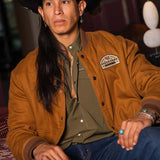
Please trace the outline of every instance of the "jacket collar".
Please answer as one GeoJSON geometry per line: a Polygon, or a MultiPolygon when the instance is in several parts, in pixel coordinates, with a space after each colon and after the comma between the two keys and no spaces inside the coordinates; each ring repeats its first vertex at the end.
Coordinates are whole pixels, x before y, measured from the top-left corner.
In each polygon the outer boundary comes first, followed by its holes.
{"type": "Polygon", "coordinates": [[[88,36],[86,32],[84,32],[81,28],[80,30],[80,35],[81,39],[82,49],[83,49],[87,46],[89,39],[88,41],[88,36]]]}

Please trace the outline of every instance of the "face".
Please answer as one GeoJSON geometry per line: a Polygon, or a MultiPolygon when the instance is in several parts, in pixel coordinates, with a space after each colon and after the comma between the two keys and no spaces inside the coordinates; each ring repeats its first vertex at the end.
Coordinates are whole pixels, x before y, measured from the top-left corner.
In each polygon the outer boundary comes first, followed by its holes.
{"type": "Polygon", "coordinates": [[[52,32],[55,36],[59,36],[69,34],[71,34],[75,32],[78,32],[78,25],[79,17],[82,16],[84,10],[86,6],[86,2],[83,0],[80,1],[78,5],[76,2],[76,0],[44,0],[43,3],[43,8],[39,7],[38,10],[40,14],[45,22],[49,27],[52,32]]]}

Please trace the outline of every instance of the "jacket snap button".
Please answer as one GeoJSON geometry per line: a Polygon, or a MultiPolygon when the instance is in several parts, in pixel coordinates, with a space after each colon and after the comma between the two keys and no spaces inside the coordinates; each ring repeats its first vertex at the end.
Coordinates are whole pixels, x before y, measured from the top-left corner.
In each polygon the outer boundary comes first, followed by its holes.
{"type": "Polygon", "coordinates": [[[93,80],[96,80],[96,77],[94,75],[93,80]]]}
{"type": "Polygon", "coordinates": [[[104,106],[104,102],[100,103],[103,105],[101,106],[104,106]]]}
{"type": "Polygon", "coordinates": [[[84,55],[81,55],[81,58],[84,58],[84,55]]]}

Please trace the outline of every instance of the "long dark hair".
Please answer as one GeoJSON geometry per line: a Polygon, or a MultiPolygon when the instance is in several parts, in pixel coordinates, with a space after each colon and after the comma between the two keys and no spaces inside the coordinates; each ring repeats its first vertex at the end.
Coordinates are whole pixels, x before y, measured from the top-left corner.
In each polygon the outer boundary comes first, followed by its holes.
{"type": "MultiPolygon", "coordinates": [[[[39,49],[36,64],[37,62],[37,94],[40,100],[43,104],[45,108],[48,112],[52,113],[51,103],[53,102],[54,104],[54,96],[60,87],[63,82],[62,81],[62,77],[61,73],[62,67],[58,62],[58,57],[61,56],[69,60],[66,55],[64,47],[65,48],[55,37],[50,30],[48,26],[46,26],[41,17],[41,26],[38,41],[39,45],[39,49]]],[[[39,6],[43,7],[42,1],[40,1],[39,6]]],[[[76,0],[78,4],[80,1],[80,0],[76,0]]]]}

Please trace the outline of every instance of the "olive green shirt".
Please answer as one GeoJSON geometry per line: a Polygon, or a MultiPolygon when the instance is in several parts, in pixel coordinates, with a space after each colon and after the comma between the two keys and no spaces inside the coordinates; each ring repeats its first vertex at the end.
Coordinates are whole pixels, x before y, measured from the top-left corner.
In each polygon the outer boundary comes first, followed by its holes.
{"type": "Polygon", "coordinates": [[[107,126],[104,118],[100,109],[99,104],[88,75],[80,60],[78,59],[77,52],[81,50],[81,43],[80,36],[78,33],[78,35],[74,42],[70,45],[68,47],[69,52],[70,52],[74,59],[73,63],[72,74],[73,83],[77,96],[77,98],[72,98],[71,95],[72,86],[71,83],[71,79],[70,66],[66,59],[65,61],[64,59],[65,80],[66,88],[65,87],[66,105],[66,127],[63,135],[59,144],[62,148],[63,149],[65,149],[71,145],[73,145],[77,143],[87,143],[95,141],[101,139],[105,137],[113,136],[114,132],[110,130],[107,126]]]}

